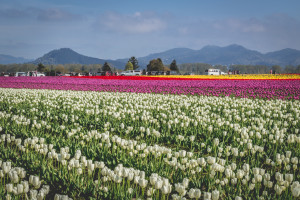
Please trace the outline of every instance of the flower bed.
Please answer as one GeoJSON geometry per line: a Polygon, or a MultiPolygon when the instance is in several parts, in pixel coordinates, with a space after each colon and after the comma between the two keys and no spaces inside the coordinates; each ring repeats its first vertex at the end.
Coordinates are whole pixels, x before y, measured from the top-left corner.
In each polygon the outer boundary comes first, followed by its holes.
{"type": "MultiPolygon", "coordinates": [[[[299,133],[300,123],[300,101],[273,99],[269,100],[259,99],[188,95],[171,95],[136,93],[22,89],[0,88],[0,155],[3,162],[0,168],[1,187],[0,192],[0,199],[11,196],[18,199],[31,195],[59,199],[148,199],[181,199],[185,198],[196,199],[296,199],[300,197],[299,149],[300,139],[299,133]],[[9,174],[7,163],[19,167],[9,174]]],[[[67,85],[64,80],[75,81],[75,79],[69,79],[35,79],[36,82],[45,81],[45,86],[61,82],[67,85]]],[[[18,79],[20,84],[28,83],[30,79],[18,79]]]]}
{"type": "Polygon", "coordinates": [[[129,80],[300,80],[300,74],[280,74],[276,75],[262,74],[247,74],[243,75],[222,75],[218,76],[208,75],[169,75],[143,76],[88,76],[72,77],[74,78],[105,79],[129,80]]]}
{"type": "MultiPolygon", "coordinates": [[[[289,99],[299,99],[300,95],[300,80],[296,79],[284,80],[286,79],[274,80],[210,80],[162,80],[157,77],[147,80],[136,80],[131,77],[121,77],[124,79],[113,77],[81,78],[49,77],[0,77],[0,87],[9,88],[20,88],[43,89],[72,90],[95,91],[123,92],[146,93],[178,94],[193,95],[218,96],[232,96],[242,98],[289,99]]],[[[134,77],[138,79],[143,77],[134,77]]]]}

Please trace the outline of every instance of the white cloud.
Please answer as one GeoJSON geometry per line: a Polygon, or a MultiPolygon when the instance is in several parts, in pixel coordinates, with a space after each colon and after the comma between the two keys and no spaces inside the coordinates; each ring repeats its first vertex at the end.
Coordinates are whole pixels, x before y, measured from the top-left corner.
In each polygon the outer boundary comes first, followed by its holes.
{"type": "Polygon", "coordinates": [[[240,19],[227,19],[223,20],[217,20],[212,23],[212,27],[210,28],[214,29],[228,32],[228,31],[235,32],[254,33],[263,32],[265,31],[265,28],[262,22],[256,19],[248,19],[244,20],[240,19]]]}
{"type": "Polygon", "coordinates": [[[152,13],[145,13],[137,12],[131,15],[124,15],[116,13],[111,12],[103,15],[102,15],[97,24],[97,25],[100,29],[104,28],[105,30],[114,32],[119,33],[126,33],[130,34],[141,33],[149,33],[163,30],[165,27],[165,22],[160,18],[156,16],[152,13]]]}
{"type": "Polygon", "coordinates": [[[22,20],[32,20],[49,21],[53,21],[57,22],[62,21],[67,21],[76,20],[81,18],[81,16],[59,8],[44,8],[30,7],[26,7],[24,8],[12,8],[0,9],[0,17],[4,20],[10,21],[14,21],[18,22],[22,20]]]}

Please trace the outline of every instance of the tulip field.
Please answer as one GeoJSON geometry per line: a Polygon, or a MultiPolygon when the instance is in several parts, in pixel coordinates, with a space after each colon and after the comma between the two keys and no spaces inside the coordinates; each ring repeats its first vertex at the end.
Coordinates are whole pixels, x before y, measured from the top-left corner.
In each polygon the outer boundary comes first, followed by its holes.
{"type": "Polygon", "coordinates": [[[0,199],[30,199],[34,200],[51,199],[59,200],[112,199],[165,199],[202,199],[211,200],[232,199],[238,200],[253,199],[300,199],[300,80],[300,75],[249,75],[247,76],[226,76],[214,77],[210,76],[130,77],[0,77],[0,199]]]}

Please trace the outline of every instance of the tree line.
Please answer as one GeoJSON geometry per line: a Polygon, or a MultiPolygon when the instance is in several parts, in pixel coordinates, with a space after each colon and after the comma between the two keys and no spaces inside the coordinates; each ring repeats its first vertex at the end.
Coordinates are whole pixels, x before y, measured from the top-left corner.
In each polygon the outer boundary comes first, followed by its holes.
{"type": "Polygon", "coordinates": [[[219,69],[224,72],[233,71],[237,71],[241,74],[269,74],[270,72],[278,74],[279,73],[300,73],[300,65],[296,66],[292,66],[288,65],[289,66],[282,67],[278,65],[271,66],[261,65],[228,65],[230,66],[222,65],[213,65],[205,63],[186,63],[184,64],[180,64],[179,67],[179,71],[183,73],[184,72],[191,72],[195,74],[205,74],[205,70],[208,69],[219,69]]]}
{"type": "Polygon", "coordinates": [[[61,65],[63,64],[53,65],[45,65],[40,63],[39,65],[31,64],[25,63],[27,64],[0,64],[0,73],[11,73],[20,72],[37,71],[45,73],[46,75],[50,75],[63,74],[72,72],[77,73],[96,73],[103,70],[103,68],[108,71],[116,71],[118,69],[116,69],[107,63],[103,64],[105,65],[99,64],[82,65],[80,64],[67,64],[61,65]],[[108,65],[109,69],[109,70],[107,68],[108,65]]]}
{"type": "MultiPolygon", "coordinates": [[[[224,65],[213,65],[205,63],[186,63],[177,65],[175,58],[169,65],[165,65],[159,57],[150,61],[145,70],[150,71],[175,71],[182,74],[189,72],[189,73],[200,74],[205,74],[205,70],[213,68],[218,69],[226,73],[230,70],[233,71],[239,71],[240,74],[268,74],[272,70],[273,73],[300,73],[300,65],[294,66],[289,65],[284,67],[277,65],[272,66],[258,65],[232,65],[228,66],[224,65]]],[[[31,71],[37,71],[45,73],[46,75],[50,75],[63,74],[72,72],[79,73],[96,73],[102,71],[120,72],[124,70],[134,70],[139,69],[138,61],[135,57],[131,57],[126,64],[123,69],[118,69],[114,67],[108,63],[100,64],[92,64],[88,65],[74,64],[70,64],[46,65],[40,64],[36,65],[28,63],[24,64],[0,64],[0,73],[13,73],[22,71],[26,72],[31,71]]]]}

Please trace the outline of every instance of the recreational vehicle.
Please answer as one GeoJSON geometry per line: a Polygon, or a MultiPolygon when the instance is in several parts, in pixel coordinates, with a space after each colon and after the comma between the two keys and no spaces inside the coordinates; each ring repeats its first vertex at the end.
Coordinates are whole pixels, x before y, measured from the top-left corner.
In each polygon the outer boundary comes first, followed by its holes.
{"type": "Polygon", "coordinates": [[[219,69],[207,69],[209,70],[205,70],[205,75],[224,75],[226,74],[219,69]]]}

